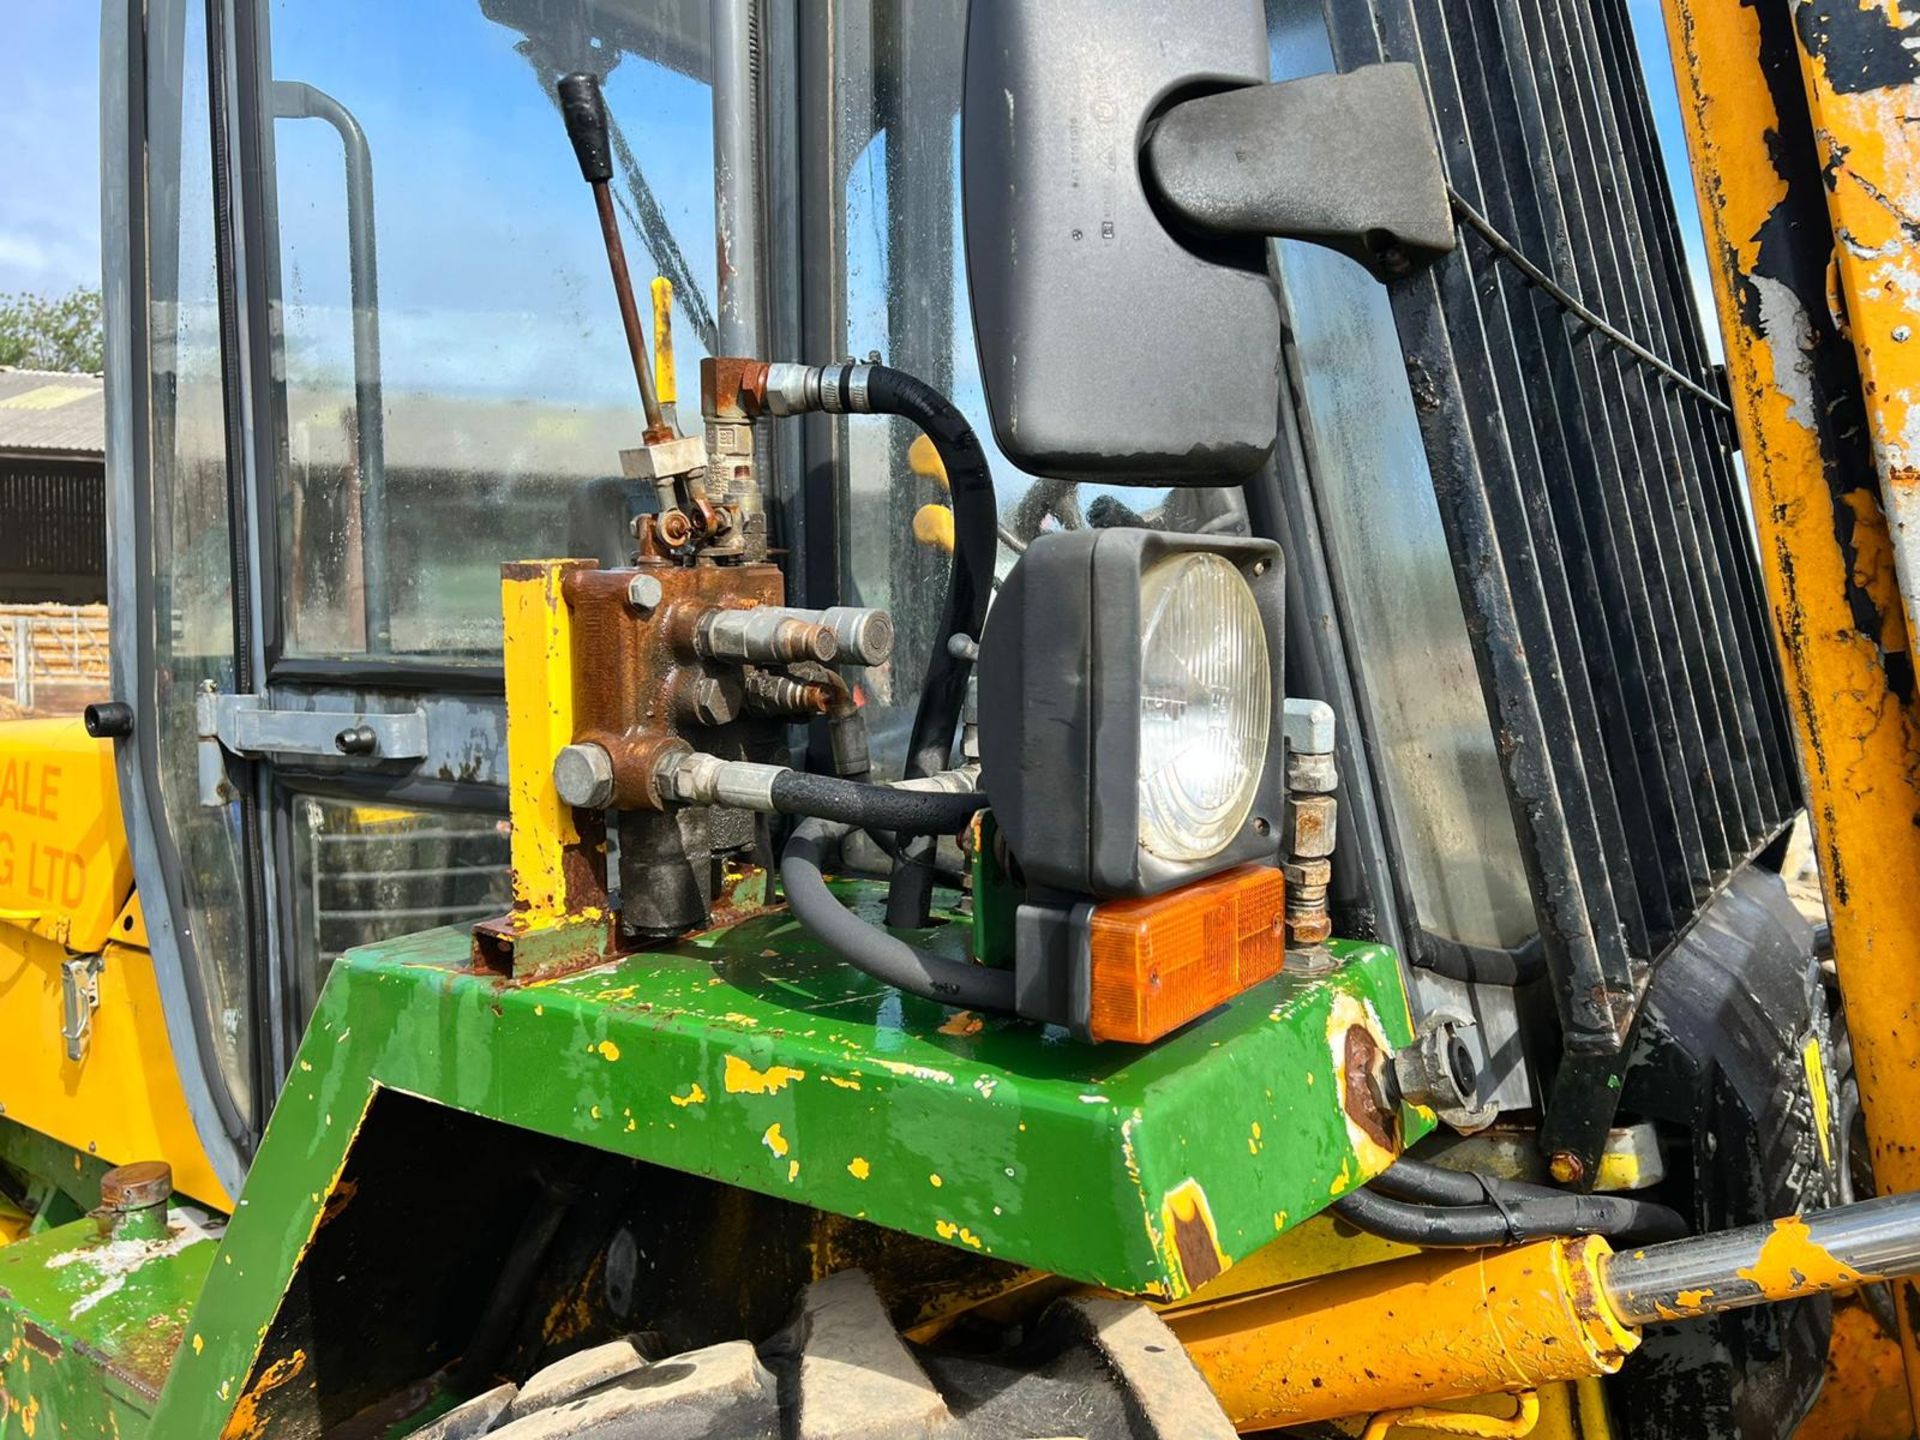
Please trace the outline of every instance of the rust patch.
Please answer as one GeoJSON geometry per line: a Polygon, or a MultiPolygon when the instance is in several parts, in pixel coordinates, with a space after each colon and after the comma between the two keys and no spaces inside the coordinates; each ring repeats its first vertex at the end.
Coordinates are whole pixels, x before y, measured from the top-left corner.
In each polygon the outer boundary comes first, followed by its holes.
{"type": "Polygon", "coordinates": [[[1385,1061],[1383,1052],[1367,1028],[1358,1024],[1348,1027],[1343,1045],[1344,1103],[1347,1115],[1374,1143],[1387,1150],[1395,1150],[1398,1118],[1382,1104],[1375,1087],[1374,1076],[1385,1061]]]}

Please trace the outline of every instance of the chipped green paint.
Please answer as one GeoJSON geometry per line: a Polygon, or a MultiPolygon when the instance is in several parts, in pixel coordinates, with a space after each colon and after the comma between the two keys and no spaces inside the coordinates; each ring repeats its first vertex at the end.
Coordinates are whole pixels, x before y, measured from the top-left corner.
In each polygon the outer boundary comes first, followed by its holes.
{"type": "Polygon", "coordinates": [[[217,1222],[189,1206],[170,1211],[167,1235],[151,1240],[107,1239],[91,1217],[0,1247],[0,1436],[10,1440],[45,1440],[49,1437],[135,1437],[144,1435],[217,1247],[217,1222]]]}
{"type": "MultiPolygon", "coordinates": [[[[206,1347],[180,1351],[155,1434],[219,1435],[254,1367],[256,1348],[307,1245],[376,1087],[388,1087],[459,1109],[1114,1288],[1178,1295],[1270,1240],[1279,1226],[1311,1215],[1385,1163],[1356,1153],[1341,1107],[1328,1020],[1359,1005],[1394,1044],[1411,1030],[1396,956],[1378,945],[1337,944],[1343,968],[1327,978],[1280,977],[1155,1047],[1087,1046],[1021,1022],[956,1013],[883,987],[834,959],[787,915],[773,915],[569,977],[518,985],[470,970],[465,933],[443,930],[356,951],[334,967],[192,1323],[206,1347]]],[[[1410,1139],[1431,1123],[1408,1111],[1410,1139]]],[[[941,937],[964,942],[964,926],[948,926],[941,937]]]]}

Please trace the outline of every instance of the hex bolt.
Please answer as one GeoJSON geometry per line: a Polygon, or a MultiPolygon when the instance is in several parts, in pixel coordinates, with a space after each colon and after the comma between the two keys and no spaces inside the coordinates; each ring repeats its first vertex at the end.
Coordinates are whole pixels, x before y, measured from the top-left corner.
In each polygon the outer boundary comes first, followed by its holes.
{"type": "Polygon", "coordinates": [[[1562,1150],[1554,1153],[1549,1161],[1549,1172],[1553,1180],[1564,1185],[1571,1185],[1579,1183],[1585,1174],[1585,1167],[1579,1156],[1570,1151],[1562,1150]]]}
{"type": "Polygon", "coordinates": [[[643,572],[633,576],[628,585],[627,594],[628,603],[644,616],[650,615],[664,600],[664,589],[658,577],[643,572]]]}
{"type": "Polygon", "coordinates": [[[742,698],[741,687],[736,683],[728,683],[717,677],[703,677],[692,686],[690,706],[693,717],[701,725],[716,726],[729,724],[739,716],[742,698]]]}
{"type": "Polygon", "coordinates": [[[554,761],[553,776],[556,789],[564,802],[578,809],[605,809],[613,800],[615,780],[612,759],[604,747],[591,743],[578,743],[563,747],[554,761]]]}

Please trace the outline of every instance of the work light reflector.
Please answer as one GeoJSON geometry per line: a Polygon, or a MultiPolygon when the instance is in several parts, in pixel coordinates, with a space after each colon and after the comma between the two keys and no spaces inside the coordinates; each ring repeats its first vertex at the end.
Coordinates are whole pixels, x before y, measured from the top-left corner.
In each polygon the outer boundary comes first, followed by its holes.
{"type": "Polygon", "coordinates": [[[1139,840],[1144,849],[1169,861],[1200,861],[1219,853],[1239,835],[1258,793],[1269,745],[1271,678],[1263,622],[1251,589],[1236,567],[1217,553],[1193,552],[1167,556],[1142,578],[1140,647],[1139,840]]]}

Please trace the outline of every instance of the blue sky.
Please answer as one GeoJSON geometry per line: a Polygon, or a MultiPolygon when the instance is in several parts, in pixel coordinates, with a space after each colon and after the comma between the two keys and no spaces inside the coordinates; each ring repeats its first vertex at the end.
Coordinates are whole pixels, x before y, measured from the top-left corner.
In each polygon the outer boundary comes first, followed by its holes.
{"type": "MultiPolygon", "coordinates": [[[[98,284],[98,0],[6,0],[0,23],[0,289],[59,292],[78,284],[98,284]]],[[[501,71],[494,94],[518,94],[518,103],[469,107],[464,135],[443,104],[433,109],[439,124],[412,147],[382,146],[381,161],[406,173],[381,189],[404,197],[389,209],[439,215],[451,208],[466,222],[457,254],[400,239],[409,230],[398,213],[382,235],[383,262],[393,274],[383,287],[393,300],[444,303],[453,287],[525,317],[526,303],[514,303],[510,291],[525,277],[511,259],[516,243],[550,244],[548,230],[529,236],[513,214],[494,213],[462,196],[453,180],[462,165],[477,166],[557,204],[578,204],[567,169],[553,170],[547,149],[504,143],[509,135],[544,134],[553,128],[527,78],[526,68],[473,6],[434,8],[457,17],[452,38],[438,40],[432,70],[473,83],[475,65],[501,71]]],[[[419,67],[392,48],[352,41],[393,25],[394,8],[372,0],[320,7],[275,5],[281,55],[296,54],[315,82],[358,90],[368,130],[402,125],[406,83],[421,84],[419,67]],[[294,34],[301,15],[326,17],[294,34]]],[[[1702,274],[1703,258],[1658,0],[1629,0],[1695,275],[1702,274]]],[[[633,135],[671,149],[705,144],[698,98],[678,77],[631,62],[609,85],[617,113],[651,115],[652,132],[633,135]],[[652,103],[619,107],[620,89],[645,83],[652,103]]],[[[674,190],[671,167],[659,166],[653,177],[688,260],[712,283],[711,212],[696,184],[674,190]]],[[[316,205],[324,205],[338,156],[311,124],[282,141],[283,188],[298,184],[305,166],[316,205]]],[[[297,267],[317,305],[337,299],[332,281],[345,264],[336,216],[328,215],[309,232],[310,262],[297,267]]],[[[593,274],[592,231],[572,228],[566,254],[556,257],[551,297],[593,274]]],[[[404,369],[410,345],[428,354],[446,342],[430,328],[410,341],[398,314],[395,362],[404,369]]],[[[570,322],[597,330],[602,296],[596,292],[568,307],[570,322]]],[[[554,364],[558,334],[536,346],[535,370],[554,364]]],[[[508,364],[505,344],[472,363],[508,364]]],[[[525,350],[525,323],[502,330],[525,350]]]]}

